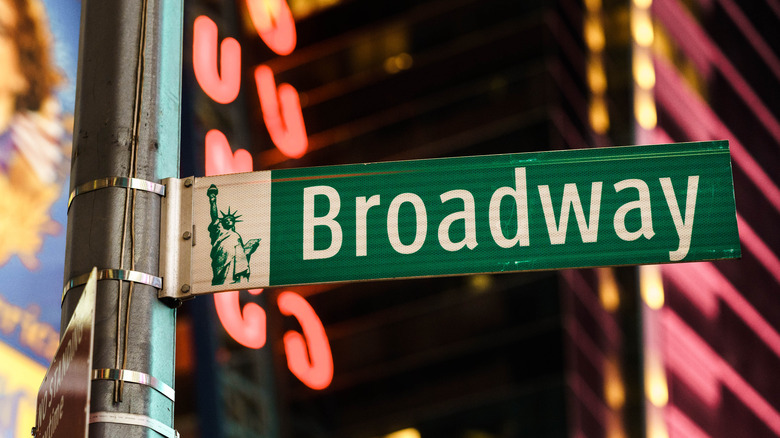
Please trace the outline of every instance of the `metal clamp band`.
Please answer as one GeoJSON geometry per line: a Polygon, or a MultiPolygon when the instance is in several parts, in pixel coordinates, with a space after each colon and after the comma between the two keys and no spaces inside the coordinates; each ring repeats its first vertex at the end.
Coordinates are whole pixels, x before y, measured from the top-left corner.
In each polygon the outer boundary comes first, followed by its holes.
{"type": "Polygon", "coordinates": [[[89,414],[89,424],[98,423],[110,423],[140,426],[145,427],[167,438],[180,438],[178,431],[153,418],[144,415],[116,412],[97,412],[89,414]]]}
{"type": "MultiPolygon", "coordinates": [[[[136,271],[116,269],[104,269],[98,271],[98,280],[121,280],[144,284],[151,286],[157,289],[162,289],[163,279],[159,277],[136,271]]],[[[82,274],[71,279],[65,283],[62,296],[62,303],[68,291],[75,287],[86,284],[90,274],[82,274]]]]}
{"type": "Polygon", "coordinates": [[[148,374],[136,371],[120,369],[113,369],[108,368],[104,369],[92,369],[92,380],[119,380],[148,386],[154,389],[172,401],[175,401],[175,390],[160,380],[148,374]]]}
{"type": "Polygon", "coordinates": [[[135,178],[121,177],[108,177],[99,179],[82,184],[75,188],[70,194],[68,202],[68,209],[74,198],[79,195],[89,192],[109,187],[114,187],[127,188],[145,191],[157,194],[161,196],[165,196],[165,186],[154,182],[135,178]]]}

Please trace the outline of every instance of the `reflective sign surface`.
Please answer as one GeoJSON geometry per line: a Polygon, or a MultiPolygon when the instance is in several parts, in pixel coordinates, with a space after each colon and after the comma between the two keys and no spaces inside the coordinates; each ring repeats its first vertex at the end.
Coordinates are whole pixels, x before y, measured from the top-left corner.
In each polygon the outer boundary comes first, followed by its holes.
{"type": "Polygon", "coordinates": [[[191,268],[192,293],[295,284],[620,265],[647,264],[736,258],[740,256],[728,142],[721,141],[665,145],[637,146],[393,162],[279,170],[210,177],[196,179],[192,193],[194,240],[191,268]]]}

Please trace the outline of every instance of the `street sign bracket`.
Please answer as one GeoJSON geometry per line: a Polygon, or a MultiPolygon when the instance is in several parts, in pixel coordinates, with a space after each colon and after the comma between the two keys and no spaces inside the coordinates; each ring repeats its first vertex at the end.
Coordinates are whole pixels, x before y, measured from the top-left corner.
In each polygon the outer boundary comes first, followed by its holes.
{"type": "Polygon", "coordinates": [[[97,412],[89,414],[89,424],[100,423],[112,423],[126,425],[140,426],[151,430],[167,438],[180,438],[179,432],[174,429],[155,419],[144,415],[116,412],[97,412]]]}
{"type": "Polygon", "coordinates": [[[101,369],[92,369],[92,380],[107,380],[122,381],[147,386],[155,390],[170,400],[175,402],[175,390],[171,387],[155,377],[145,373],[124,369],[118,369],[105,368],[101,369]]]}
{"type": "Polygon", "coordinates": [[[109,187],[116,187],[144,191],[157,194],[163,197],[165,196],[165,186],[154,182],[136,178],[120,177],[108,177],[87,182],[76,187],[71,193],[68,200],[68,210],[73,201],[77,196],[97,190],[109,187]]]}
{"type": "Polygon", "coordinates": [[[190,271],[192,247],[195,241],[192,216],[192,189],[194,178],[190,177],[185,179],[169,178],[162,181],[166,188],[166,196],[162,199],[160,243],[160,272],[163,278],[163,286],[158,293],[158,297],[171,307],[178,307],[182,300],[193,298],[190,292],[190,271]]]}
{"type": "MultiPolygon", "coordinates": [[[[137,271],[118,269],[102,269],[97,271],[97,281],[108,280],[118,280],[129,281],[137,283],[144,284],[160,289],[163,283],[161,278],[150,274],[137,271]]],[[[84,285],[90,277],[91,273],[87,273],[71,278],[64,284],[61,302],[64,302],[67,294],[73,288],[84,285]]]]}

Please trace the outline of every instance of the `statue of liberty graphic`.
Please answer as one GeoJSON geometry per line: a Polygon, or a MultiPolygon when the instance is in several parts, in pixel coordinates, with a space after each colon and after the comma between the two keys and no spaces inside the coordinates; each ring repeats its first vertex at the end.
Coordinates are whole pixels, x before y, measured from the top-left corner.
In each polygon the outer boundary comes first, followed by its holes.
{"type": "Polygon", "coordinates": [[[242,238],[235,230],[235,224],[241,221],[237,211],[231,212],[229,207],[227,213],[218,210],[216,199],[218,192],[217,187],[212,184],[206,192],[209,198],[211,222],[208,227],[212,248],[210,253],[213,274],[212,285],[223,285],[228,279],[230,283],[238,283],[243,279],[248,281],[250,276],[249,260],[259,245],[260,239],[252,239],[245,244],[242,238]]]}

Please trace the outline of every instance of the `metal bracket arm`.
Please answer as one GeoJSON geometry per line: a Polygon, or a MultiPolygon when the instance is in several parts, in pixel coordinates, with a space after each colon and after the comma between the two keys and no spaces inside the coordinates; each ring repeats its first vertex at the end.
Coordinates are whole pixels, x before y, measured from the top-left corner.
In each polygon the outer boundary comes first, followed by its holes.
{"type": "Polygon", "coordinates": [[[159,271],[165,280],[164,286],[159,292],[158,298],[165,300],[178,300],[190,298],[192,248],[195,243],[192,214],[193,206],[193,191],[194,177],[183,179],[169,178],[162,181],[166,188],[166,196],[162,201],[161,215],[160,250],[160,266],[159,271]]]}

